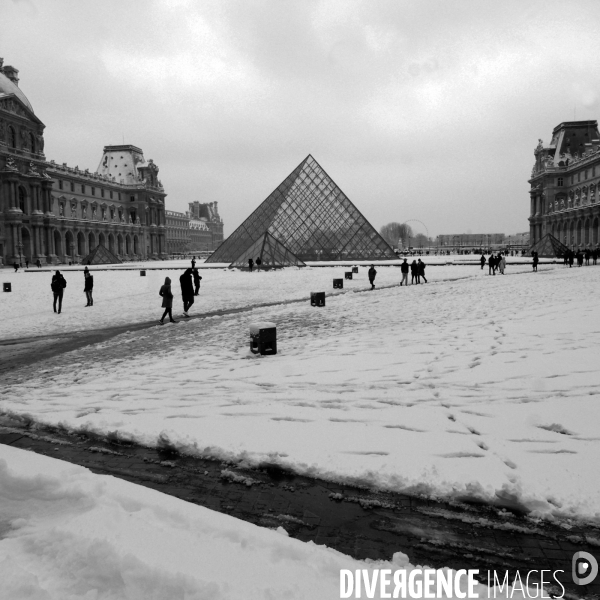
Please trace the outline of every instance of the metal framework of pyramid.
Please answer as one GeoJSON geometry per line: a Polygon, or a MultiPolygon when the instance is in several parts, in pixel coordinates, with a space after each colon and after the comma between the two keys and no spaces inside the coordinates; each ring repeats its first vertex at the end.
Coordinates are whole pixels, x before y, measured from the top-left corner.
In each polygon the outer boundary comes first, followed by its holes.
{"type": "Polygon", "coordinates": [[[99,245],[94,249],[82,260],[82,264],[87,265],[112,264],[121,264],[122,262],[111,252],[104,246],[99,245]]]}
{"type": "Polygon", "coordinates": [[[360,260],[397,259],[391,247],[358,210],[315,160],[309,155],[217,249],[208,259],[206,263],[232,263],[261,239],[267,232],[301,261],[360,260]]]}
{"type": "Polygon", "coordinates": [[[266,231],[259,239],[246,250],[234,261],[228,266],[240,268],[248,268],[248,261],[251,257],[255,263],[258,257],[261,261],[261,268],[265,269],[278,268],[289,266],[297,266],[301,267],[306,266],[304,262],[297,257],[282,244],[266,231]]]}
{"type": "Polygon", "coordinates": [[[531,251],[536,251],[540,257],[554,258],[555,257],[562,258],[570,249],[556,238],[556,237],[549,233],[547,233],[535,244],[532,246],[531,251]]]}

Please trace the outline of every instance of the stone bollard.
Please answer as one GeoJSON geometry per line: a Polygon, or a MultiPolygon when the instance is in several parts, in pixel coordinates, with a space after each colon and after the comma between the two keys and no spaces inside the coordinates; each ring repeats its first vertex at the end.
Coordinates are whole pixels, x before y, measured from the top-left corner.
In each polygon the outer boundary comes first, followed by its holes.
{"type": "Polygon", "coordinates": [[[350,280],[354,279],[353,278],[353,276],[352,272],[345,272],[345,279],[350,280]]]}
{"type": "Polygon", "coordinates": [[[352,273],[353,273],[357,274],[359,271],[357,266],[353,266],[355,267],[352,267],[352,273]]]}
{"type": "Polygon", "coordinates": [[[276,324],[271,322],[258,322],[250,325],[250,349],[252,353],[264,355],[273,355],[277,354],[276,328],[276,324]]]}
{"type": "Polygon", "coordinates": [[[310,296],[311,300],[311,305],[314,306],[319,306],[317,307],[325,306],[325,292],[311,292],[310,296]]]}
{"type": "Polygon", "coordinates": [[[3,285],[3,292],[10,292],[12,291],[10,282],[4,282],[3,285]]]}
{"type": "Polygon", "coordinates": [[[145,277],[146,275],[146,270],[140,270],[140,276],[141,276],[145,277]]]}
{"type": "Polygon", "coordinates": [[[343,279],[334,279],[333,282],[333,288],[336,289],[342,289],[343,287],[343,279]]]}

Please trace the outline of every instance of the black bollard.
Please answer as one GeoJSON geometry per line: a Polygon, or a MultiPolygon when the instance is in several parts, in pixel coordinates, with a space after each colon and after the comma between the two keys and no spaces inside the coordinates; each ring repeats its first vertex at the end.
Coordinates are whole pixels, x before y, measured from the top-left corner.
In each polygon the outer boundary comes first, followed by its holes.
{"type": "Polygon", "coordinates": [[[333,282],[333,288],[336,289],[342,289],[343,287],[343,279],[334,279],[333,282]]]}
{"type": "Polygon", "coordinates": [[[10,292],[12,291],[10,282],[4,282],[3,285],[3,292],[10,292]]]}
{"type": "Polygon", "coordinates": [[[314,306],[319,306],[317,307],[325,306],[325,292],[311,292],[311,305],[314,306]]]}
{"type": "Polygon", "coordinates": [[[271,322],[258,322],[250,325],[250,349],[252,353],[264,355],[273,355],[277,354],[276,328],[276,324],[271,322]]]}

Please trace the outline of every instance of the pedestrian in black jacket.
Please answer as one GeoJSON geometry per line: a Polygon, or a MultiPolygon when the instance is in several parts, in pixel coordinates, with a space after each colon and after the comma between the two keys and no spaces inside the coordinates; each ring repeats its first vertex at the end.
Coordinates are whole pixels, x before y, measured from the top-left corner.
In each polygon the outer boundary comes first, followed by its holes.
{"type": "Polygon", "coordinates": [[[254,262],[252,258],[249,258],[248,261],[249,271],[252,272],[253,268],[253,266],[254,262]]]}
{"type": "Polygon", "coordinates": [[[198,296],[199,294],[200,282],[202,278],[199,274],[198,270],[197,268],[193,268],[192,272],[193,276],[194,286],[194,296],[198,296]]]}
{"type": "Polygon", "coordinates": [[[161,325],[164,324],[164,320],[165,316],[169,316],[170,322],[176,323],[172,316],[172,310],[173,294],[171,290],[171,279],[166,276],[164,284],[159,290],[159,294],[163,299],[162,303],[162,307],[165,308],[164,312],[159,322],[161,325]]]}
{"type": "Polygon", "coordinates": [[[64,290],[66,287],[67,283],[65,279],[58,269],[55,274],[52,278],[51,287],[53,294],[54,300],[53,304],[54,312],[60,314],[62,307],[62,302],[64,290]],[[58,299],[58,312],[56,305],[58,299]]]}
{"type": "Polygon", "coordinates": [[[86,295],[87,302],[86,307],[93,306],[93,299],[92,295],[93,287],[93,277],[87,269],[84,272],[84,278],[85,276],[84,285],[84,291],[86,295]]]}
{"type": "Polygon", "coordinates": [[[368,272],[368,278],[371,285],[371,289],[375,289],[375,285],[374,283],[377,272],[372,264],[368,272]]]}
{"type": "Polygon", "coordinates": [[[481,268],[483,271],[484,266],[486,263],[486,259],[483,253],[482,253],[480,258],[481,268]]]}
{"type": "Polygon", "coordinates": [[[419,284],[417,263],[414,259],[410,266],[411,276],[411,285],[416,283],[419,284]]]}
{"type": "Polygon", "coordinates": [[[405,258],[403,264],[402,262],[401,267],[402,279],[400,284],[401,286],[404,284],[408,285],[408,278],[409,266],[407,262],[407,259],[405,258]]]}
{"type": "Polygon", "coordinates": [[[180,277],[180,282],[183,304],[184,307],[183,314],[184,317],[189,317],[188,311],[194,303],[194,290],[192,278],[193,270],[189,267],[180,277]]]}
{"type": "Polygon", "coordinates": [[[425,283],[427,283],[427,279],[425,277],[425,269],[426,265],[420,260],[422,259],[418,259],[418,273],[419,277],[423,279],[425,283]]]}

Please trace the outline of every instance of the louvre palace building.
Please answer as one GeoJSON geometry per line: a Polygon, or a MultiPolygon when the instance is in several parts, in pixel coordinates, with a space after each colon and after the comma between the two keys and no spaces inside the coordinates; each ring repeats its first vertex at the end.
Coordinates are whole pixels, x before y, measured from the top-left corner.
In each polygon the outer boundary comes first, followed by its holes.
{"type": "Polygon", "coordinates": [[[546,146],[541,139],[534,152],[535,162],[530,181],[530,242],[532,246],[548,233],[573,250],[597,247],[599,240],[600,197],[600,136],[597,120],[563,122],[554,128],[550,143],[546,146]]]}
{"type": "Polygon", "coordinates": [[[79,262],[98,245],[104,246],[121,260],[162,259],[167,257],[165,226],[165,192],[158,178],[159,169],[152,160],[146,160],[141,149],[131,145],[105,146],[97,171],[92,172],[46,160],[44,153],[44,126],[18,84],[18,69],[4,65],[0,58],[0,265],[39,261],[43,264],[79,262]]]}

